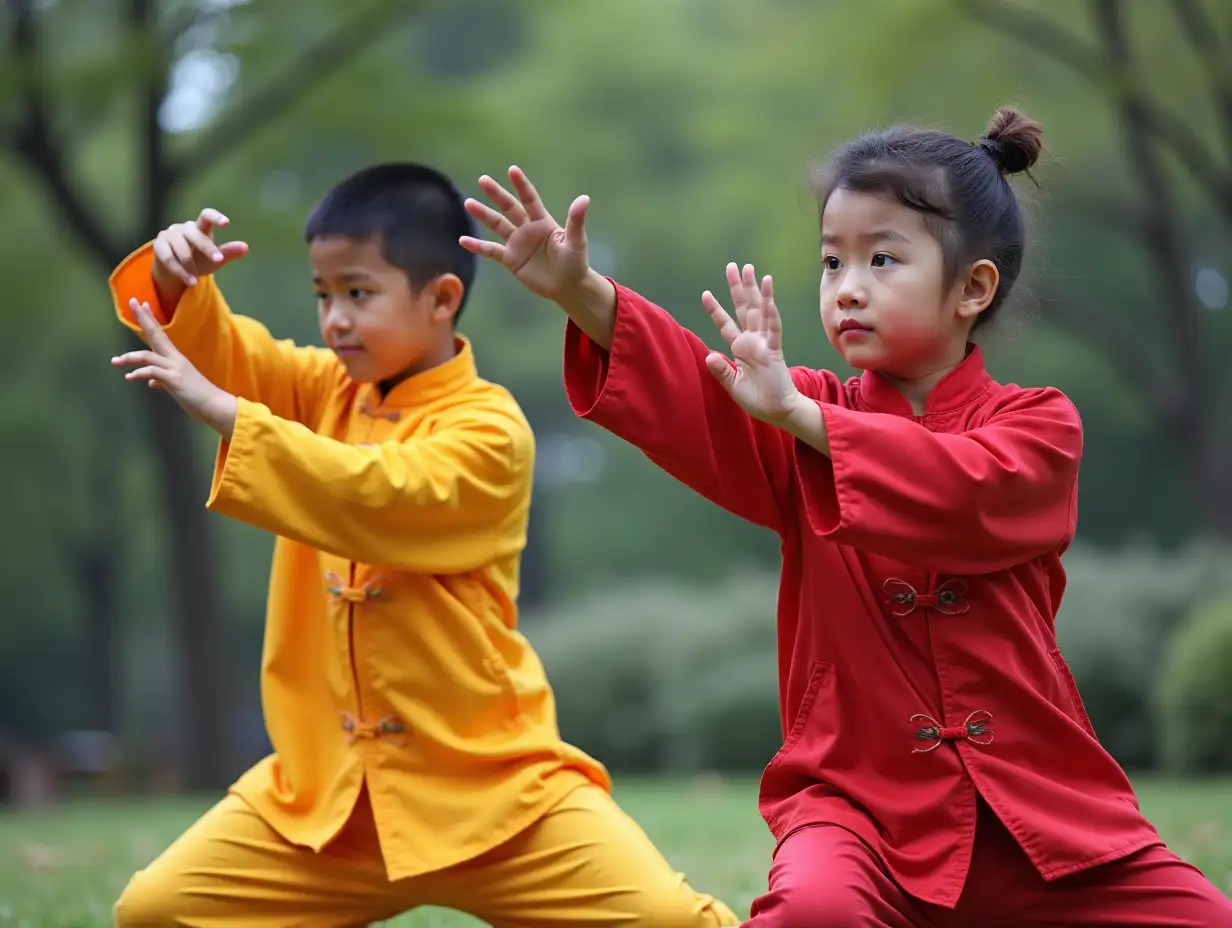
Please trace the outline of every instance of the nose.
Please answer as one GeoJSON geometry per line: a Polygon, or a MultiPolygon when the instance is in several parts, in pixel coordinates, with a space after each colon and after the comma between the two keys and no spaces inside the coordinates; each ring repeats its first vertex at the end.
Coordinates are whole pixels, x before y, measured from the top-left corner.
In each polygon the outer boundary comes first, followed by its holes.
{"type": "Polygon", "coordinates": [[[351,327],[350,315],[347,311],[343,300],[331,299],[327,305],[323,321],[326,328],[339,331],[348,331],[351,327]]]}
{"type": "Polygon", "coordinates": [[[853,269],[846,268],[837,288],[835,299],[838,306],[845,309],[865,307],[867,301],[867,293],[859,273],[853,269]]]}

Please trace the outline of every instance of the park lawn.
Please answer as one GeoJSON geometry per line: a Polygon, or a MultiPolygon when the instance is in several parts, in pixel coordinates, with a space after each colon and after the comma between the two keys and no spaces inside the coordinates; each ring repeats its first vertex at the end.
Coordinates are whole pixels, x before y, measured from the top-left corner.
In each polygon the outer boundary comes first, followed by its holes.
{"type": "MultiPolygon", "coordinates": [[[[39,928],[98,928],[110,925],[110,906],[132,871],[149,861],[208,805],[208,800],[158,800],[113,802],[75,802],[37,813],[0,812],[0,925],[39,928]]],[[[764,884],[772,842],[756,810],[756,782],[751,779],[726,780],[710,777],[691,780],[626,779],[618,783],[616,797],[659,845],[674,866],[687,873],[691,883],[700,890],[721,895],[742,915],[764,884]]],[[[1199,865],[1222,890],[1232,895],[1232,780],[1199,782],[1146,779],[1136,781],[1142,807],[1177,853],[1199,865]]],[[[385,924],[399,928],[419,928],[479,925],[475,920],[448,912],[421,910],[385,924]]]]}

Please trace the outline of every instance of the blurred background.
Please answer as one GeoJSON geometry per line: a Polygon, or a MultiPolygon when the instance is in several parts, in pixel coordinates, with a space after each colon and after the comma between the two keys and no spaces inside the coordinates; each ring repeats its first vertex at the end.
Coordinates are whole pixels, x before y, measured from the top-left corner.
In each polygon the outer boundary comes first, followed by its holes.
{"type": "MultiPolygon", "coordinates": [[[[0,601],[0,817],[77,797],[215,794],[268,749],[258,705],[258,670],[270,538],[204,512],[214,442],[165,398],[126,385],[107,360],[128,344],[112,315],[105,277],[131,249],[208,205],[227,212],[252,253],[219,276],[233,307],[304,343],[319,340],[301,225],[314,200],[343,175],[378,160],[417,159],[445,169],[470,194],[479,175],[524,166],[558,217],[577,193],[590,194],[594,262],[710,338],[699,293],[722,288],[725,262],[749,261],[776,278],[789,362],[844,370],[817,323],[816,208],[805,185],[809,165],[859,130],[913,120],[976,140],[997,105],[1016,102],[1045,126],[1046,160],[1017,186],[1032,213],[1031,249],[1016,308],[983,339],[994,377],[1023,384],[1057,384],[1077,403],[1086,427],[1078,542],[1066,558],[1071,581],[1057,629],[1100,739],[1135,776],[1202,779],[1232,771],[1232,317],[1232,4],[1217,0],[1109,0],[1040,4],[1017,0],[194,0],[6,0],[0,44],[0,444],[0,601]]],[[[675,485],[635,451],[570,416],[560,382],[562,317],[485,266],[463,322],[483,372],[515,391],[539,436],[538,492],[524,568],[524,631],[541,651],[557,692],[563,734],[623,775],[755,775],[780,744],[774,657],[775,540],[675,485]]],[[[1232,810],[1232,786],[1215,801],[1232,810]]]]}

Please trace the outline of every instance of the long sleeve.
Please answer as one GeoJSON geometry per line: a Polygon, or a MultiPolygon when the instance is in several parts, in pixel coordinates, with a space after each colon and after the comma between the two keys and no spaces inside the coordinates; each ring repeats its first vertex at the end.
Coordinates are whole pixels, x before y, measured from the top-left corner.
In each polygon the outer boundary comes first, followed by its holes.
{"type": "Polygon", "coordinates": [[[315,423],[323,403],[340,376],[341,367],[335,356],[325,349],[296,346],[292,341],[275,339],[262,324],[251,318],[232,314],[212,275],[204,278],[186,291],[171,316],[160,303],[152,278],[153,251],[150,243],[130,255],[110,276],[109,283],[118,319],[139,336],[141,332],[127,305],[131,297],[148,303],[173,343],[206,378],[229,393],[268,406],[276,415],[311,425],[315,423]]]}
{"type": "Polygon", "coordinates": [[[1052,388],[1019,391],[978,427],[962,433],[934,433],[912,419],[821,404],[831,451],[829,459],[801,443],[797,448],[797,472],[805,517],[811,530],[831,540],[939,572],[966,575],[996,572],[1068,544],[1075,530],[1077,477],[1082,448],[1082,428],[1076,409],[1062,393],[1052,388]]]}
{"type": "Polygon", "coordinates": [[[529,504],[534,452],[533,434],[521,414],[494,404],[458,408],[443,415],[430,436],[359,447],[320,436],[301,425],[275,416],[266,406],[241,400],[232,441],[221,444],[208,508],[267,531],[358,562],[422,573],[464,573],[521,549],[525,542],[525,514],[529,504]]]}
{"type": "Polygon", "coordinates": [[[667,312],[617,283],[617,315],[610,351],[602,350],[570,322],[565,332],[564,379],[567,396],[575,414],[595,423],[637,447],[659,467],[717,505],[753,523],[782,532],[787,521],[783,515],[791,479],[790,436],[747,415],[707,370],[704,361],[710,350],[700,338],[680,326],[667,312]]]}

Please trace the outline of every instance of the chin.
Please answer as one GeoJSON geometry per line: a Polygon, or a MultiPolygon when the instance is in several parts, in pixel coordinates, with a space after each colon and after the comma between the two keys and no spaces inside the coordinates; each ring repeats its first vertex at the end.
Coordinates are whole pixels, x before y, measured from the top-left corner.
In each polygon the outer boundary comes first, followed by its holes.
{"type": "Polygon", "coordinates": [[[886,360],[882,353],[873,349],[861,346],[857,346],[845,351],[839,351],[848,365],[858,370],[869,370],[876,371],[881,369],[885,364],[886,360]]]}
{"type": "Polygon", "coordinates": [[[367,363],[363,360],[357,360],[349,362],[345,359],[341,359],[348,376],[353,381],[364,384],[379,382],[381,378],[374,375],[371,364],[367,363]]]}

